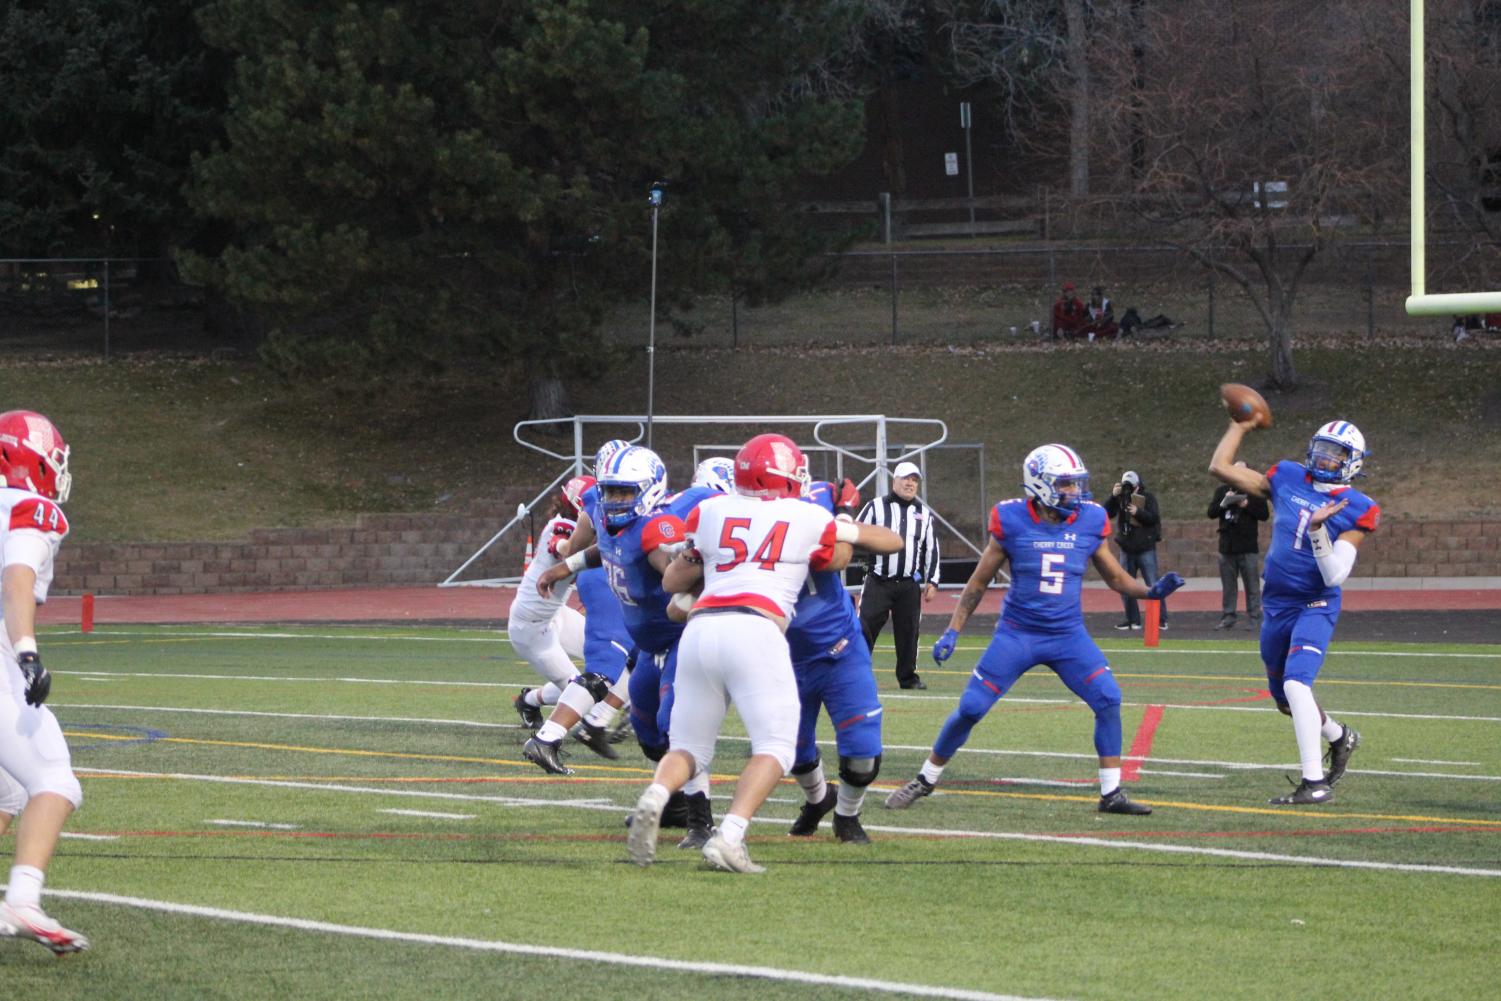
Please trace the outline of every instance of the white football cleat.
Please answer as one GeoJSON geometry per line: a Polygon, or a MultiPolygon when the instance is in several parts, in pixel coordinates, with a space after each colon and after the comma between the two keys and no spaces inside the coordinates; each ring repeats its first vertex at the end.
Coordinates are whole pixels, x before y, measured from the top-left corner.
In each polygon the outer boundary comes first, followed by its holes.
{"type": "Polygon", "coordinates": [[[14,906],[8,903],[0,903],[0,931],[11,937],[30,939],[50,949],[54,954],[59,955],[84,951],[91,945],[87,938],[80,934],[65,928],[45,913],[39,906],[29,905],[14,906]]]}
{"type": "Polygon", "coordinates": [[[650,800],[649,795],[644,793],[640,798],[628,819],[629,829],[627,840],[627,850],[630,861],[642,867],[651,865],[655,859],[656,845],[663,808],[650,800]]]}
{"type": "Polygon", "coordinates": [[[765,867],[752,862],[745,844],[730,845],[716,828],[710,839],[702,848],[702,855],[710,867],[721,871],[737,873],[757,874],[766,872],[765,867]]]}

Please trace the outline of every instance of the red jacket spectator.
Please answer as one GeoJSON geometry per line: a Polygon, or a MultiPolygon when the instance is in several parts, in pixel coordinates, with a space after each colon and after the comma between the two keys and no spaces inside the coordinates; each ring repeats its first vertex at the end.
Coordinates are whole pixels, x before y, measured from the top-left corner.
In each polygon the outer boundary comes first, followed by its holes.
{"type": "Polygon", "coordinates": [[[1088,317],[1083,302],[1076,296],[1074,282],[1065,282],[1062,287],[1061,294],[1052,307],[1052,338],[1057,339],[1061,336],[1071,339],[1077,336],[1088,322],[1088,317]]]}

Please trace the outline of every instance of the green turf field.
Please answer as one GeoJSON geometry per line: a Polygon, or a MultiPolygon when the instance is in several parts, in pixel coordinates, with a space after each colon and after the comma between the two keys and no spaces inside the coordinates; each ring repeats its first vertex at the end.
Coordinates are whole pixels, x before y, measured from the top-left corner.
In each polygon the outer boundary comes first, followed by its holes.
{"type": "MultiPolygon", "coordinates": [[[[59,961],[33,943],[0,941],[0,975],[12,996],[63,998],[840,998],[898,996],[1117,999],[1352,997],[1456,999],[1494,997],[1501,885],[1501,648],[1337,646],[1317,689],[1326,708],[1365,736],[1333,805],[1299,809],[1268,806],[1295,771],[1291,726],[1265,699],[1251,643],[1169,640],[1157,651],[1103,637],[1126,696],[1125,741],[1144,740],[1143,717],[1161,715],[1131,795],[1157,808],[1147,819],[1096,814],[1091,715],[1043,668],[1023,678],[949,767],[939,793],[903,813],[880,807],[886,791],[910,777],[956,698],[984,638],[970,635],[944,671],[924,670],[928,692],[894,692],[888,650],[876,657],[886,706],[884,770],[863,816],[876,843],[862,848],[784,836],[802,795],[788,783],[752,829],[751,850],[765,876],[710,873],[666,840],[652,869],[625,863],[622,818],[650,774],[632,744],[616,763],[577,747],[574,779],[549,778],[524,760],[510,696],[535,677],[493,632],[355,628],[270,630],[146,627],[43,636],[54,697],[88,800],[50,872],[48,909],[93,939],[92,951],[59,961]]],[[[715,812],[722,810],[746,747],[733,716],[716,765],[715,812]]]]}

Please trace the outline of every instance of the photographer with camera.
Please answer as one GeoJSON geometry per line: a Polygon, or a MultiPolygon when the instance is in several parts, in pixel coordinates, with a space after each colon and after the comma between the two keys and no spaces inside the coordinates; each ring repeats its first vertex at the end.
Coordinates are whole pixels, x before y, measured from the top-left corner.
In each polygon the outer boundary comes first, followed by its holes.
{"type": "MultiPolygon", "coordinates": [[[[1128,470],[1112,488],[1111,495],[1104,503],[1104,509],[1113,522],[1113,538],[1120,551],[1120,564],[1130,576],[1139,575],[1149,588],[1159,577],[1156,545],[1160,538],[1160,516],[1156,497],[1146,490],[1138,474],[1128,470]]],[[[1142,617],[1136,599],[1122,595],[1125,619],[1114,627],[1119,630],[1142,629],[1142,617]]],[[[1163,602],[1160,629],[1168,629],[1167,607],[1163,602]]]]}
{"type": "MultiPolygon", "coordinates": [[[[1208,508],[1208,517],[1218,520],[1219,563],[1222,588],[1222,617],[1215,630],[1231,629],[1237,621],[1237,580],[1244,582],[1246,611],[1252,628],[1261,622],[1258,522],[1268,521],[1269,511],[1267,500],[1234,490],[1227,484],[1222,484],[1215,492],[1208,508]]],[[[1246,467],[1245,462],[1235,462],[1235,466],[1246,467]]]]}

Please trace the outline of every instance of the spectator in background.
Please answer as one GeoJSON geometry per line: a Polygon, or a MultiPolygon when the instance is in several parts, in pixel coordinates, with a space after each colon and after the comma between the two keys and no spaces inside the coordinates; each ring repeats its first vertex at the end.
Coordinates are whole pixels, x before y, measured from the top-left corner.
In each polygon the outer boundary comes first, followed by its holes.
{"type": "Polygon", "coordinates": [[[1182,325],[1159,313],[1144,321],[1135,307],[1127,307],[1120,322],[1119,337],[1126,337],[1132,336],[1138,331],[1172,330],[1182,325]]]}
{"type": "Polygon", "coordinates": [[[864,506],[856,521],[889,529],[901,537],[904,546],[899,553],[876,556],[863,584],[859,615],[867,644],[871,651],[889,616],[892,622],[896,656],[896,676],[901,689],[923,689],[927,687],[916,670],[921,604],[935,597],[939,580],[939,546],[933,530],[933,516],[925,503],[917,497],[922,478],[918,465],[901,461],[894,470],[891,490],[886,496],[875,498],[864,506]]]}
{"type": "Polygon", "coordinates": [[[1104,295],[1103,287],[1097,286],[1093,288],[1087,310],[1088,322],[1084,329],[1089,341],[1117,338],[1119,327],[1114,318],[1112,301],[1104,295]]]}
{"type": "MultiPolygon", "coordinates": [[[[1218,545],[1220,574],[1222,586],[1222,617],[1215,630],[1231,629],[1237,621],[1237,581],[1243,582],[1248,625],[1254,628],[1261,620],[1258,523],[1268,520],[1269,511],[1266,499],[1234,490],[1227,484],[1222,484],[1214,493],[1208,509],[1208,517],[1218,521],[1218,545]]],[[[1238,460],[1234,465],[1244,468],[1247,464],[1238,460]]]]}
{"type": "Polygon", "coordinates": [[[1080,334],[1089,320],[1084,304],[1076,295],[1074,282],[1065,282],[1062,287],[1060,296],[1052,306],[1052,337],[1055,341],[1061,336],[1071,340],[1080,334]]]}
{"type": "MultiPolygon", "coordinates": [[[[1156,498],[1145,489],[1138,473],[1127,470],[1114,486],[1104,505],[1105,511],[1115,521],[1113,537],[1121,552],[1120,562],[1127,574],[1134,577],[1139,573],[1143,582],[1150,588],[1159,578],[1156,545],[1160,538],[1160,516],[1156,498]]],[[[1122,593],[1125,619],[1115,627],[1119,630],[1142,629],[1142,618],[1137,600],[1122,593]]],[[[1168,629],[1167,607],[1163,602],[1160,629],[1168,629]]]]}

